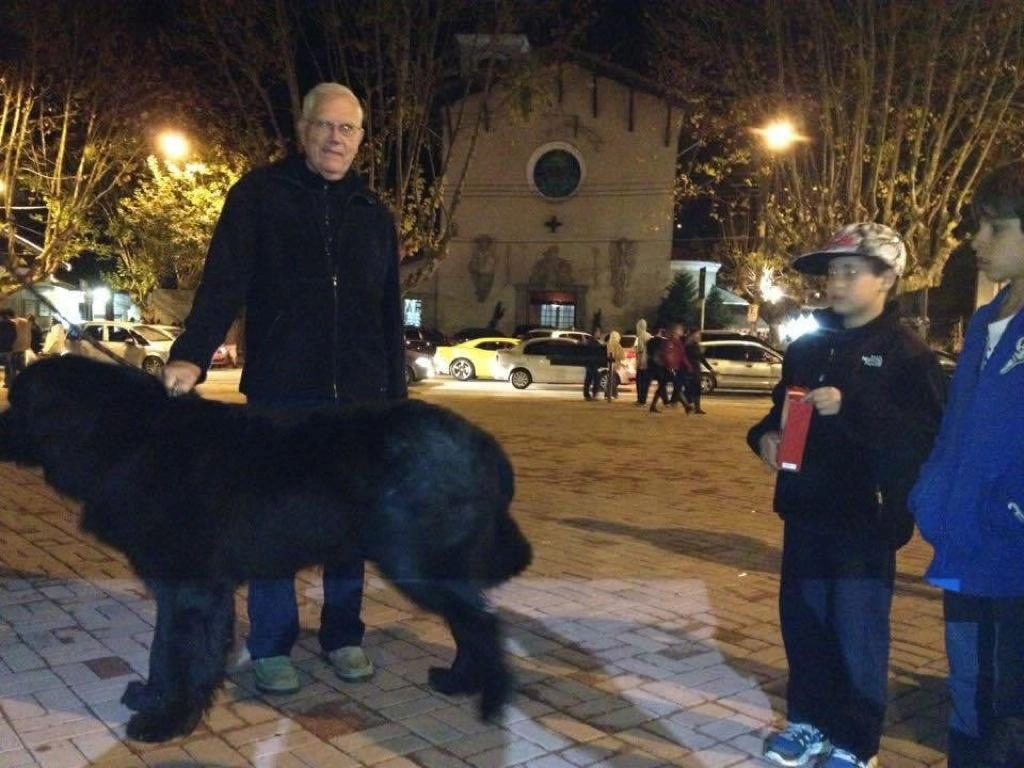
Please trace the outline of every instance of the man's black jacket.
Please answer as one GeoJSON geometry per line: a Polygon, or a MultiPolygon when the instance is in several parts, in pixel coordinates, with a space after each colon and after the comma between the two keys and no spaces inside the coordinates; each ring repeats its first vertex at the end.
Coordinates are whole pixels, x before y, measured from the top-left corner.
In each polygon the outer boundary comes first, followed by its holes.
{"type": "Polygon", "coordinates": [[[892,305],[879,317],[860,328],[843,329],[840,318],[829,310],[818,315],[820,329],[795,341],[785,352],[782,379],[773,392],[773,408],[748,434],[748,444],[757,453],[761,436],[778,428],[787,386],[836,387],[841,391],[841,411],[832,417],[813,413],[801,472],[779,471],[775,493],[775,511],[781,516],[902,545],[910,538],[914,524],[906,505],[908,492],[930,450],[940,422],[945,384],[935,355],[913,331],[902,325],[892,305]]]}
{"type": "Polygon", "coordinates": [[[251,400],[365,402],[405,397],[403,329],[396,232],[390,212],[353,172],[333,183],[312,172],[301,157],[294,157],[247,173],[229,192],[211,243],[203,274],[185,329],[172,348],[170,358],[191,361],[205,371],[214,351],[243,305],[246,309],[245,362],[240,388],[251,400]]]}

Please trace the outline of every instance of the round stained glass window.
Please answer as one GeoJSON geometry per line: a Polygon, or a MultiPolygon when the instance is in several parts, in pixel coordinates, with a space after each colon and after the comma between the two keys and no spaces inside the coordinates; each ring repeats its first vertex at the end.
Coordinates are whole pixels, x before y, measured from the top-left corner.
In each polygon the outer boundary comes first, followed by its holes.
{"type": "Polygon", "coordinates": [[[530,161],[528,168],[528,178],[532,186],[543,196],[550,199],[562,199],[572,196],[578,189],[584,177],[584,168],[581,157],[577,150],[570,145],[559,142],[543,146],[536,151],[530,161]]]}

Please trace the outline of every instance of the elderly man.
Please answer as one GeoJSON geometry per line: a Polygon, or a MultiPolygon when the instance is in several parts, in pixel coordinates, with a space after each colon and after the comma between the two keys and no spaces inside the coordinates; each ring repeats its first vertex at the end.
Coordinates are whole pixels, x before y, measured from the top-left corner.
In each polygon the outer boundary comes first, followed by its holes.
{"type": "MultiPolygon", "coordinates": [[[[335,83],[320,83],[304,97],[298,131],[303,154],[248,172],[229,192],[213,236],[191,313],[164,369],[164,384],[172,394],[184,394],[201,381],[211,357],[244,304],[247,348],[240,386],[249,404],[283,416],[301,409],[396,400],[405,397],[403,324],[398,273],[399,260],[395,226],[387,207],[365,185],[352,166],[363,137],[363,110],[352,90],[335,83]]],[[[249,583],[250,650],[258,689],[271,693],[293,693],[301,686],[289,654],[300,632],[294,581],[272,574],[249,583]]],[[[363,584],[363,561],[324,564],[324,602],[318,640],[340,678],[352,682],[372,676],[374,666],[361,648],[364,626],[360,619],[363,584]]]]}

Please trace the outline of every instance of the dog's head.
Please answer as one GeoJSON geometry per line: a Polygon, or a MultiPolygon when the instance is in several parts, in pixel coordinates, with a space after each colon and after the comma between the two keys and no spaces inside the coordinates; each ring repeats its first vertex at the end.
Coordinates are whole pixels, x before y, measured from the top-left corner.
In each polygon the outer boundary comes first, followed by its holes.
{"type": "Polygon", "coordinates": [[[168,398],[160,382],[141,371],[67,355],[59,358],[46,358],[31,365],[15,378],[9,389],[9,408],[0,415],[0,461],[11,461],[30,466],[42,466],[48,481],[59,490],[82,499],[99,471],[136,444],[147,423],[156,417],[168,398]]]}

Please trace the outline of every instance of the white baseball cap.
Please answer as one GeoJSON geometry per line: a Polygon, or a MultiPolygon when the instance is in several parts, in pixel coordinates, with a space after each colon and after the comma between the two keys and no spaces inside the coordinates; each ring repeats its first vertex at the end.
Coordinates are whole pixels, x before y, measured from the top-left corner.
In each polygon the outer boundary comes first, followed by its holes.
{"type": "Polygon", "coordinates": [[[878,260],[894,271],[897,276],[901,275],[906,267],[907,257],[906,248],[901,237],[891,228],[882,224],[871,222],[863,222],[848,225],[839,230],[823,248],[796,257],[792,262],[793,268],[806,274],[823,275],[827,273],[829,260],[841,256],[859,256],[878,260]]]}

